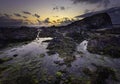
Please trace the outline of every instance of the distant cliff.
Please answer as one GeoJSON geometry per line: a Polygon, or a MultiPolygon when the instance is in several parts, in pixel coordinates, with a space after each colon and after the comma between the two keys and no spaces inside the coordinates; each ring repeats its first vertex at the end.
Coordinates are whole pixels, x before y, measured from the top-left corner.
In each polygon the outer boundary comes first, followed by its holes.
{"type": "Polygon", "coordinates": [[[107,28],[111,28],[112,26],[112,22],[110,16],[106,13],[100,13],[98,14],[97,14],[90,16],[78,21],[76,21],[69,25],[67,26],[73,26],[78,27],[84,29],[94,29],[107,28]]]}

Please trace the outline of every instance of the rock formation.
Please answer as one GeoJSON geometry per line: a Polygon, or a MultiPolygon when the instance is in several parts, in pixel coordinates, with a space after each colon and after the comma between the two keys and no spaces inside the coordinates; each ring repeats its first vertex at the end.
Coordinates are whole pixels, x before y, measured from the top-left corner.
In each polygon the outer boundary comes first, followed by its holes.
{"type": "Polygon", "coordinates": [[[0,28],[0,47],[2,47],[2,46],[11,42],[20,42],[34,40],[37,36],[37,32],[38,32],[36,28],[20,27],[22,28],[0,28]]]}

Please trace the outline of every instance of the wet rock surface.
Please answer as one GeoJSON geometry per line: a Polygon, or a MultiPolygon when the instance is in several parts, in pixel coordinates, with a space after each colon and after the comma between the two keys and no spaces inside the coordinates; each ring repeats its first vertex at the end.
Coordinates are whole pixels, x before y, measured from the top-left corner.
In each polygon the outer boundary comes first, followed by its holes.
{"type": "Polygon", "coordinates": [[[99,32],[99,35],[94,34],[94,37],[93,35],[89,41],[88,46],[88,51],[92,53],[95,53],[103,55],[107,55],[114,58],[119,58],[120,56],[120,34],[116,33],[119,31],[115,32],[117,31],[111,31],[113,30],[115,29],[113,29],[111,30],[109,30],[107,33],[107,30],[102,30],[102,32],[99,32]],[[103,33],[104,31],[104,35],[103,33]]]}
{"type": "Polygon", "coordinates": [[[62,37],[60,38],[55,38],[52,40],[51,41],[48,45],[47,49],[48,49],[53,52],[59,53],[59,55],[64,56],[69,56],[73,54],[76,49],[76,45],[74,41],[73,40],[69,38],[62,37]]]}

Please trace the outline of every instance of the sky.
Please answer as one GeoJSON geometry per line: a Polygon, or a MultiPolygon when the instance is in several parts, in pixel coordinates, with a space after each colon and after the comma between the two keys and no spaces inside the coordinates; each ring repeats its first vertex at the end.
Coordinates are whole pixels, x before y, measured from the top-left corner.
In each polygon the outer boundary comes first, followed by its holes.
{"type": "Polygon", "coordinates": [[[97,11],[98,11],[111,8],[112,7],[118,7],[120,3],[120,0],[0,0],[0,26],[6,26],[4,25],[11,26],[16,25],[14,26],[29,25],[45,26],[58,25],[64,25],[70,22],[77,20],[78,19],[74,17],[90,12],[97,11]]]}

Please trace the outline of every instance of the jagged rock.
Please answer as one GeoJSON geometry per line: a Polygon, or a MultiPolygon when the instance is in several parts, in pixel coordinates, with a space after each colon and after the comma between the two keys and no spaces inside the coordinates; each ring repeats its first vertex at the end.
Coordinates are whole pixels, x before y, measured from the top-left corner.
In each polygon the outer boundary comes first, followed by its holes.
{"type": "Polygon", "coordinates": [[[67,56],[71,56],[75,50],[76,49],[76,45],[74,41],[69,38],[61,37],[57,38],[54,38],[53,41],[52,39],[47,48],[48,49],[52,52],[53,52],[53,51],[57,53],[62,57],[67,56]]]}

